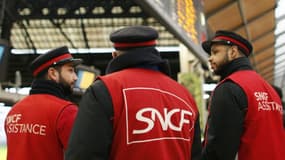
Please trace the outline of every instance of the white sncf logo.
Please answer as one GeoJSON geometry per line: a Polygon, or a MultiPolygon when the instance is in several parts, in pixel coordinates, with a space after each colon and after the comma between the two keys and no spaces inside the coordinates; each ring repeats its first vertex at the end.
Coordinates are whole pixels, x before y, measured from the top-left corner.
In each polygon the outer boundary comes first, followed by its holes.
{"type": "Polygon", "coordinates": [[[170,109],[164,108],[163,113],[160,113],[157,109],[149,107],[147,108],[143,108],[139,110],[136,114],[136,120],[137,120],[143,123],[146,123],[147,125],[145,128],[141,129],[135,129],[131,132],[134,134],[143,134],[148,132],[152,130],[155,126],[155,122],[158,121],[161,125],[161,127],[163,131],[167,131],[169,129],[176,131],[182,131],[182,128],[184,124],[190,124],[190,122],[191,122],[189,117],[193,115],[192,113],[186,110],[176,108],[172,109],[170,109]],[[179,124],[177,124],[173,123],[173,116],[180,117],[179,124]],[[150,113],[150,115],[151,116],[146,116],[149,115],[144,113],[150,113]]]}
{"type": "Polygon", "coordinates": [[[135,87],[133,88],[126,88],[123,90],[124,96],[125,115],[126,121],[126,144],[145,143],[153,141],[176,140],[187,141],[191,141],[191,136],[193,132],[194,125],[196,117],[195,112],[192,108],[193,108],[191,102],[189,102],[187,97],[181,97],[171,92],[170,92],[156,88],[135,87]]]}

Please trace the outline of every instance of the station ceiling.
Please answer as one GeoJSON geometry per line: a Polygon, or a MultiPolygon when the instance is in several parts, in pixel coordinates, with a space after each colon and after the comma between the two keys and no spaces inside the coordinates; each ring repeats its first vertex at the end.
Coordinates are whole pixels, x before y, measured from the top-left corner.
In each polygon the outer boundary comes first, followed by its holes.
{"type": "MultiPolygon", "coordinates": [[[[125,26],[142,25],[146,25],[154,27],[159,33],[158,47],[179,47],[179,41],[163,26],[154,18],[143,11],[143,9],[132,0],[86,0],[82,1],[74,0],[19,0],[4,0],[5,3],[0,4],[4,10],[5,15],[2,20],[2,28],[1,37],[5,39],[9,39],[15,52],[20,50],[27,54],[15,54],[11,55],[7,74],[7,79],[13,83],[15,80],[15,74],[17,70],[21,72],[22,82],[23,86],[29,86],[32,80],[32,76],[28,68],[29,63],[36,57],[38,53],[48,49],[54,48],[65,45],[73,49],[73,53],[77,53],[81,50],[84,53],[78,54],[74,54],[75,57],[84,59],[84,65],[97,67],[103,74],[108,62],[112,58],[110,48],[112,48],[112,44],[109,39],[109,34],[113,31],[125,26]]],[[[171,52],[171,51],[161,55],[165,58],[168,58],[173,69],[173,78],[177,78],[174,74],[179,71],[179,57],[177,51],[171,52]]]]}
{"type": "MultiPolygon", "coordinates": [[[[138,25],[148,25],[154,27],[159,31],[160,37],[158,43],[158,47],[179,46],[179,42],[173,34],[169,32],[167,28],[162,25],[153,17],[132,0],[84,0],[82,1],[74,0],[3,0],[0,5],[4,11],[4,16],[0,16],[1,32],[1,37],[10,40],[11,44],[14,49],[30,49],[29,55],[12,55],[13,61],[9,64],[8,79],[14,80],[16,70],[20,70],[22,74],[22,82],[27,85],[31,82],[31,74],[22,66],[27,66],[39,50],[54,48],[63,45],[76,49],[109,48],[113,47],[108,37],[111,32],[123,26],[138,25]]],[[[261,0],[257,1],[253,0],[204,0],[204,11],[207,24],[209,37],[211,37],[216,30],[224,29],[233,31],[242,35],[251,41],[254,47],[254,52],[250,58],[255,70],[263,76],[268,82],[273,83],[275,75],[280,77],[274,72],[280,68],[275,68],[276,64],[275,47],[274,48],[276,36],[274,34],[276,24],[274,11],[277,5],[275,0],[261,0]]],[[[74,56],[84,58],[86,65],[99,64],[95,67],[104,68],[110,58],[110,51],[105,54],[97,54],[96,56],[92,53],[83,54],[74,56]]],[[[176,67],[176,71],[179,72],[179,57],[174,54],[169,54],[165,57],[171,58],[172,64],[176,67]]],[[[285,72],[280,70],[277,74],[285,72]]]]}
{"type": "MultiPolygon", "coordinates": [[[[256,71],[262,75],[269,83],[274,83],[274,78],[280,76],[275,74],[274,70],[278,70],[281,68],[275,68],[276,64],[278,66],[275,62],[276,57],[275,54],[275,38],[276,40],[275,31],[276,23],[275,16],[276,0],[261,0],[257,1],[253,0],[204,0],[204,10],[210,35],[214,33],[217,30],[228,30],[233,31],[240,34],[249,40],[253,45],[253,53],[250,58],[251,61],[256,71]]],[[[284,72],[284,68],[283,71],[276,74],[281,74],[284,72]]]]}

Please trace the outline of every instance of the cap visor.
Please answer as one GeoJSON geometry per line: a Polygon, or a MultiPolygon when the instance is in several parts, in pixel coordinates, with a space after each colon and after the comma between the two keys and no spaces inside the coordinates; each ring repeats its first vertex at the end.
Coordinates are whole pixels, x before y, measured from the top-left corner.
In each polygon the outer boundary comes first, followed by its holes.
{"type": "Polygon", "coordinates": [[[68,63],[70,63],[74,66],[76,66],[82,63],[84,61],[81,59],[77,59],[71,58],[73,59],[67,59],[57,62],[56,66],[57,65],[60,65],[68,63]]]}
{"type": "Polygon", "coordinates": [[[76,66],[82,63],[84,61],[81,59],[71,59],[72,64],[75,66],[76,66]]]}
{"type": "Polygon", "coordinates": [[[228,45],[232,45],[229,43],[228,42],[230,41],[218,40],[214,40],[210,41],[206,41],[202,43],[202,47],[206,53],[207,52],[209,54],[211,54],[211,46],[214,44],[228,45]]]}
{"type": "Polygon", "coordinates": [[[212,41],[206,41],[202,43],[202,47],[205,52],[209,54],[211,53],[211,47],[212,41]]]}

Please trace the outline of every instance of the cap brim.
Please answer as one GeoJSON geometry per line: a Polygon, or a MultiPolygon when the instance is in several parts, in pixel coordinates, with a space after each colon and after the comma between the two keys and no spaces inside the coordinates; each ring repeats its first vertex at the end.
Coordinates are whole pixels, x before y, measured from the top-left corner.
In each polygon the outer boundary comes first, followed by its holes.
{"type": "Polygon", "coordinates": [[[60,65],[68,63],[70,63],[74,66],[76,66],[82,63],[84,61],[82,59],[78,59],[70,58],[72,59],[67,59],[57,62],[56,66],[57,65],[60,65]]]}
{"type": "Polygon", "coordinates": [[[209,54],[211,53],[211,49],[212,41],[205,41],[202,43],[202,47],[205,52],[209,54]]]}
{"type": "Polygon", "coordinates": [[[76,66],[82,63],[84,61],[81,59],[71,59],[70,62],[72,62],[73,65],[76,66]]]}
{"type": "Polygon", "coordinates": [[[214,44],[230,45],[232,44],[228,43],[230,41],[218,40],[208,40],[210,41],[206,41],[202,43],[202,47],[206,53],[211,54],[211,46],[214,44]]]}

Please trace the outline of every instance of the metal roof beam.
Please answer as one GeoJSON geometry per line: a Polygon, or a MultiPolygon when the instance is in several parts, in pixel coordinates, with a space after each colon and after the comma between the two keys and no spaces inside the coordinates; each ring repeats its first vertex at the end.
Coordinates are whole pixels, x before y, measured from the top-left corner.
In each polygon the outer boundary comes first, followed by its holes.
{"type": "Polygon", "coordinates": [[[279,70],[277,71],[275,70],[274,74],[277,78],[278,76],[279,75],[281,74],[284,73],[284,70],[279,70]]]}
{"type": "Polygon", "coordinates": [[[283,32],[276,34],[276,39],[285,34],[285,31],[281,31],[283,32]]]}
{"type": "MultiPolygon", "coordinates": [[[[283,52],[277,55],[275,54],[275,59],[277,59],[282,56],[284,56],[285,52],[283,52]]],[[[275,46],[275,53],[276,51],[277,50],[275,46]]],[[[283,44],[283,46],[284,46],[284,45],[283,44]]]]}
{"type": "Polygon", "coordinates": [[[260,74],[265,75],[269,73],[270,71],[271,73],[273,69],[274,71],[274,66],[269,66],[271,67],[267,67],[263,70],[259,72],[260,74]]]}
{"type": "Polygon", "coordinates": [[[23,29],[24,33],[23,34],[25,35],[23,35],[25,38],[25,42],[28,47],[28,48],[33,49],[33,50],[36,55],[36,48],[32,39],[25,24],[21,21],[18,21],[17,24],[23,29]]]}
{"type": "Polygon", "coordinates": [[[276,64],[275,65],[275,72],[278,72],[279,70],[283,70],[281,71],[285,70],[285,63],[280,63],[276,64]],[[278,64],[278,68],[276,68],[276,67],[278,64]]]}
{"type": "Polygon", "coordinates": [[[263,70],[265,68],[269,66],[264,65],[266,66],[262,66],[266,63],[268,63],[268,61],[270,61],[274,60],[274,57],[270,57],[272,58],[267,58],[267,59],[259,62],[258,64],[258,68],[259,70],[263,70]],[[261,68],[260,69],[260,67],[261,67],[261,68]]]}
{"type": "Polygon", "coordinates": [[[246,34],[249,41],[251,41],[251,38],[250,33],[247,26],[248,24],[248,22],[245,16],[245,14],[243,9],[243,7],[244,9],[243,4],[241,0],[238,0],[238,5],[242,20],[243,24],[243,25],[245,28],[246,34]]]}
{"type": "Polygon", "coordinates": [[[107,0],[95,1],[90,0],[82,1],[72,1],[67,5],[64,1],[56,0],[58,1],[51,0],[47,3],[48,2],[39,2],[39,0],[34,3],[31,3],[27,4],[22,2],[16,6],[18,16],[18,20],[25,19],[64,19],[79,18],[83,17],[86,18],[115,18],[138,17],[143,17],[148,16],[139,9],[132,10],[134,9],[131,7],[136,7],[141,8],[131,0],[127,0],[105,1],[107,0]],[[123,11],[113,13],[114,7],[120,7],[123,11]],[[85,13],[80,13],[82,11],[85,13]]]}
{"type": "Polygon", "coordinates": [[[282,20],[285,19],[285,15],[283,15],[277,18],[276,19],[277,22],[282,20]]]}
{"type": "MultiPolygon", "coordinates": [[[[279,56],[284,56],[285,54],[285,52],[280,53],[278,56],[276,56],[275,57],[277,61],[277,57],[279,58],[281,57],[279,56]]],[[[281,61],[281,63],[277,63],[277,65],[285,62],[285,61],[281,61]]]]}
{"type": "Polygon", "coordinates": [[[10,43],[11,29],[13,25],[13,22],[15,22],[15,19],[12,13],[13,13],[13,5],[15,5],[15,1],[3,0],[1,5],[2,5],[1,11],[1,16],[4,16],[2,17],[1,18],[0,26],[1,28],[1,38],[8,40],[10,43]]]}
{"type": "Polygon", "coordinates": [[[84,23],[83,18],[81,18],[80,21],[81,25],[80,25],[83,36],[83,37],[85,43],[85,47],[89,49],[90,47],[88,41],[89,43],[87,36],[84,23]]]}
{"type": "Polygon", "coordinates": [[[263,76],[264,79],[269,79],[275,76],[272,75],[274,75],[273,72],[269,72],[268,74],[264,75],[263,76]]]}
{"type": "Polygon", "coordinates": [[[280,48],[285,46],[285,42],[284,42],[279,45],[275,47],[275,50],[281,49],[280,48]]]}
{"type": "MultiPolygon", "coordinates": [[[[269,46],[267,46],[261,49],[259,49],[259,51],[253,54],[251,54],[251,56],[253,60],[253,66],[256,67],[257,63],[255,60],[255,56],[256,56],[260,53],[264,51],[266,49],[271,47],[269,46]]],[[[252,43],[253,43],[263,37],[266,36],[272,32],[274,33],[274,29],[272,30],[270,30],[262,34],[256,38],[254,39],[252,39],[252,43]]]]}
{"type": "Polygon", "coordinates": [[[274,34],[275,28],[272,29],[267,31],[253,39],[252,38],[252,42],[254,42],[269,34],[272,33],[274,34]]]}
{"type": "Polygon", "coordinates": [[[60,24],[58,20],[56,23],[55,19],[50,19],[51,23],[57,28],[58,28],[60,32],[70,44],[72,47],[72,48],[76,48],[73,42],[72,41],[63,30],[61,26],[61,22],[60,24]]]}
{"type": "Polygon", "coordinates": [[[254,53],[254,56],[257,56],[263,52],[268,49],[272,48],[276,49],[272,46],[274,46],[274,42],[272,43],[271,43],[265,46],[257,52],[254,53]]]}
{"type": "Polygon", "coordinates": [[[207,15],[206,19],[207,19],[213,16],[222,10],[232,5],[233,4],[237,2],[235,0],[231,0],[233,1],[230,1],[226,3],[220,7],[216,9],[209,13],[207,13],[207,15]]]}
{"type": "MultiPolygon", "coordinates": [[[[257,16],[256,16],[250,20],[246,22],[248,23],[246,24],[251,24],[252,23],[260,18],[261,18],[265,15],[273,11],[274,11],[275,7],[271,8],[269,8],[269,9],[261,13],[257,16]]],[[[239,25],[241,26],[236,26],[238,27],[231,29],[234,31],[238,30],[243,27],[245,26],[243,25],[239,25]]]]}

